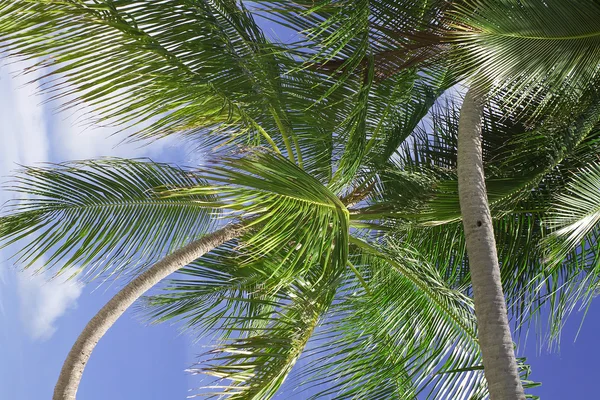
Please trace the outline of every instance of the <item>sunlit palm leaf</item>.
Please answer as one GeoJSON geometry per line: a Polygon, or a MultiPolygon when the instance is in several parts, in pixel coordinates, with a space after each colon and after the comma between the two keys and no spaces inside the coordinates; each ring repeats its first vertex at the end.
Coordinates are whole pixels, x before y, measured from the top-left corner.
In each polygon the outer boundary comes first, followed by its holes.
{"type": "Polygon", "coordinates": [[[556,276],[556,292],[550,292],[552,296],[552,316],[550,320],[553,338],[559,338],[561,329],[567,316],[577,307],[587,308],[592,298],[598,295],[600,286],[599,230],[600,214],[600,164],[594,163],[577,171],[567,186],[565,191],[555,196],[554,203],[544,222],[551,232],[549,236],[545,238],[543,250],[549,273],[556,276]]]}
{"type": "Polygon", "coordinates": [[[0,239],[4,247],[22,239],[28,242],[17,252],[17,261],[27,268],[43,257],[47,268],[58,267],[60,272],[74,266],[80,271],[85,270],[89,275],[109,270],[115,273],[125,268],[140,267],[156,261],[169,252],[204,234],[210,226],[209,210],[197,202],[210,200],[208,196],[197,196],[186,199],[166,199],[159,196],[155,189],[183,187],[200,184],[201,180],[194,175],[176,167],[144,161],[109,159],[97,161],[88,161],[38,167],[26,167],[9,186],[9,190],[21,193],[23,198],[14,201],[6,207],[4,216],[0,218],[0,239]]]}
{"type": "Polygon", "coordinates": [[[571,1],[557,0],[541,1],[500,0],[496,1],[480,1],[456,2],[450,15],[453,19],[450,23],[452,29],[447,38],[457,45],[455,49],[456,63],[463,71],[468,70],[478,84],[492,85],[509,91],[504,93],[504,103],[515,107],[524,102],[534,101],[549,104],[568,101],[575,103],[583,90],[597,84],[600,56],[600,6],[594,1],[571,1]]]}
{"type": "Polygon", "coordinates": [[[555,251],[567,253],[581,245],[600,221],[600,165],[594,164],[580,170],[576,173],[575,178],[567,187],[567,191],[558,195],[546,223],[553,232],[552,236],[562,242],[561,249],[555,251]]]}
{"type": "Polygon", "coordinates": [[[285,124],[287,110],[303,109],[311,105],[302,93],[308,89],[298,83],[307,81],[296,79],[294,85],[287,84],[288,91],[293,88],[297,89],[296,96],[283,95],[282,65],[295,62],[284,52],[267,41],[251,15],[243,6],[227,1],[112,1],[101,2],[86,0],[61,1],[49,0],[29,1],[23,0],[11,1],[0,1],[1,49],[5,55],[26,60],[48,73],[43,88],[54,98],[64,98],[65,107],[84,103],[92,107],[98,117],[96,122],[109,123],[125,127],[135,125],[137,138],[163,136],[173,132],[193,134],[209,129],[228,133],[225,140],[234,136],[247,143],[265,143],[283,148],[291,157],[301,149],[293,147],[293,130],[285,124]],[[283,104],[293,98],[295,104],[283,104]]]}
{"type": "Polygon", "coordinates": [[[414,398],[419,391],[431,392],[432,398],[466,398],[482,389],[482,371],[455,374],[443,372],[480,365],[480,356],[475,334],[475,321],[470,299],[462,294],[447,287],[436,270],[422,261],[416,252],[387,240],[382,246],[368,244],[359,239],[353,239],[353,243],[363,252],[355,261],[366,278],[370,294],[350,285],[332,307],[330,317],[320,334],[324,337],[322,345],[314,350],[316,355],[302,375],[308,378],[311,385],[321,384],[324,389],[311,398],[329,395],[342,399],[359,398],[414,398]]]}
{"type": "Polygon", "coordinates": [[[307,266],[320,262],[326,268],[336,270],[345,269],[348,251],[349,214],[346,208],[332,192],[320,182],[292,163],[275,154],[264,152],[252,152],[241,158],[227,159],[218,164],[205,169],[199,174],[213,185],[204,187],[194,187],[174,191],[170,196],[183,197],[190,195],[219,195],[219,202],[206,204],[233,211],[235,215],[244,218],[252,218],[247,227],[255,229],[251,236],[247,237],[242,244],[256,258],[273,253],[285,252],[281,267],[286,269],[291,276],[299,273],[307,266]]]}
{"type": "Polygon", "coordinates": [[[337,197],[321,183],[281,156],[263,152],[253,152],[240,159],[229,159],[204,170],[201,174],[212,185],[175,190],[166,197],[184,198],[188,196],[218,194],[219,201],[206,204],[232,210],[235,216],[247,219],[249,231],[237,240],[211,252],[183,271],[185,278],[174,281],[165,293],[149,298],[147,313],[154,319],[182,318],[187,326],[201,333],[215,328],[221,332],[222,342],[208,355],[207,363],[199,371],[221,379],[201,394],[237,398],[270,398],[281,385],[291,370],[320,319],[332,300],[338,284],[337,279],[346,271],[349,227],[347,210],[337,197]]]}

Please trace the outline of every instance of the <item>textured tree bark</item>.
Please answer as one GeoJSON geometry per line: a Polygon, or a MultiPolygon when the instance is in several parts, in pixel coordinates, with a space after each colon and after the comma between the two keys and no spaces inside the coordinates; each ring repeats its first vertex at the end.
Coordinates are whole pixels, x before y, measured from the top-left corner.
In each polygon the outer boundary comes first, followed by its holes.
{"type": "Polygon", "coordinates": [[[74,400],[86,364],[94,348],[105,333],[130,306],[148,290],[165,277],[185,266],[227,241],[239,236],[243,229],[241,225],[231,224],[217,231],[207,235],[191,243],[167,256],[130,282],[109,301],[90,321],[80,335],[70,351],[64,363],[54,391],[53,400],[74,400]]]}
{"type": "Polygon", "coordinates": [[[502,287],[495,240],[485,184],[482,155],[482,124],[484,105],[484,96],[472,89],[467,92],[460,112],[458,142],[458,182],[460,205],[466,241],[474,298],[475,310],[478,323],[478,336],[482,353],[485,376],[488,383],[491,400],[520,400],[525,399],[524,391],[519,376],[502,287]]]}

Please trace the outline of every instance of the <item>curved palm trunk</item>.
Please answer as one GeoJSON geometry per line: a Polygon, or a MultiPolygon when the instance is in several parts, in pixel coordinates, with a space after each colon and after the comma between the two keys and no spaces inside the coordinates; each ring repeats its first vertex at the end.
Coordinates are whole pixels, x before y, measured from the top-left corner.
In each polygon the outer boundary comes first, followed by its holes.
{"type": "Polygon", "coordinates": [[[167,256],[130,282],[109,301],[90,321],[80,335],[67,356],[54,391],[53,400],[74,400],[86,364],[93,350],[100,339],[124,312],[139,298],[162,279],[197,259],[203,255],[227,241],[239,236],[242,230],[242,226],[232,224],[191,243],[167,256]]]}
{"type": "Polygon", "coordinates": [[[478,334],[483,360],[484,370],[492,400],[520,400],[525,398],[518,372],[507,314],[505,299],[503,294],[495,240],[488,202],[483,169],[481,132],[484,105],[483,96],[471,89],[466,95],[460,113],[458,140],[458,182],[460,205],[465,233],[474,297],[475,310],[478,322],[478,334]]]}

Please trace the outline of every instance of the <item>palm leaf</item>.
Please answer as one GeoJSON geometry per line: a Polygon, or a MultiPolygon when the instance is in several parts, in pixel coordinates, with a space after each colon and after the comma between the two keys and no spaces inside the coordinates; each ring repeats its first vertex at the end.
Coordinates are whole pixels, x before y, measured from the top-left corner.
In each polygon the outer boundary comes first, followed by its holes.
{"type": "Polygon", "coordinates": [[[359,239],[352,239],[352,243],[357,246],[357,263],[368,284],[370,294],[360,294],[360,286],[348,284],[333,305],[320,335],[322,344],[313,350],[314,355],[309,357],[309,367],[300,375],[308,383],[326,388],[310,398],[319,398],[329,395],[342,399],[347,398],[414,398],[420,392],[429,392],[433,398],[466,398],[482,390],[483,375],[481,371],[455,374],[445,372],[481,364],[475,332],[475,323],[471,301],[464,295],[447,287],[436,270],[422,262],[416,252],[388,241],[375,246],[359,239]],[[463,380],[468,383],[461,385],[455,383],[463,380]]]}
{"type": "MultiPolygon", "coordinates": [[[[267,399],[273,396],[288,376],[310,338],[322,315],[327,309],[333,298],[337,286],[335,280],[324,280],[318,274],[314,276],[320,283],[315,284],[308,280],[302,280],[280,292],[273,311],[263,313],[257,318],[265,327],[254,326],[248,333],[243,328],[239,332],[239,337],[225,340],[209,353],[208,365],[195,371],[219,378],[219,382],[205,388],[204,396],[237,399],[267,399]],[[223,385],[222,380],[232,383],[223,385]],[[221,389],[221,392],[215,393],[215,389],[221,389]]],[[[246,318],[238,317],[231,324],[243,324],[246,318]]]]}
{"type": "Polygon", "coordinates": [[[192,135],[209,130],[227,133],[225,140],[237,137],[244,143],[266,143],[277,149],[283,145],[290,157],[294,157],[292,146],[293,132],[285,123],[287,110],[308,107],[302,95],[284,96],[280,66],[295,62],[281,50],[267,41],[251,15],[244,7],[229,1],[198,1],[170,0],[165,2],[124,0],[99,2],[83,0],[63,1],[48,0],[32,1],[0,1],[1,49],[5,55],[29,61],[35,69],[43,69],[47,74],[43,88],[54,99],[63,99],[66,107],[87,104],[96,114],[95,122],[127,127],[136,126],[135,138],[159,137],[175,132],[192,135]],[[293,98],[296,105],[282,103],[293,98]]]}
{"type": "Polygon", "coordinates": [[[305,58],[312,68],[325,73],[335,73],[339,78],[330,91],[368,64],[368,57],[374,57],[376,80],[382,80],[415,65],[432,54],[426,50],[427,56],[421,52],[423,43],[431,44],[432,40],[439,43],[433,36],[425,34],[447,6],[443,1],[394,1],[334,1],[330,0],[289,2],[266,0],[257,1],[262,11],[271,16],[274,21],[306,37],[302,45],[309,49],[305,58]]]}
{"type": "Polygon", "coordinates": [[[554,340],[560,338],[560,331],[570,313],[577,307],[584,309],[589,307],[591,301],[598,293],[600,285],[599,252],[598,241],[600,214],[600,198],[598,194],[600,189],[600,167],[596,162],[575,172],[565,191],[555,196],[554,203],[544,221],[546,227],[550,230],[550,234],[544,239],[542,248],[547,267],[547,274],[552,274],[554,284],[548,292],[551,302],[552,311],[550,315],[551,336],[554,340]]]}
{"type": "Polygon", "coordinates": [[[145,299],[142,311],[152,322],[163,322],[168,320],[183,321],[183,330],[189,330],[199,336],[218,328],[230,333],[232,325],[239,329],[241,324],[228,324],[226,320],[242,321],[242,317],[247,317],[246,321],[251,322],[253,317],[257,318],[277,300],[276,295],[281,284],[276,273],[281,260],[271,257],[250,260],[241,249],[240,240],[234,240],[215,249],[179,271],[176,279],[169,280],[161,292],[145,299]]]}
{"type": "Polygon", "coordinates": [[[593,164],[588,167],[582,169],[577,172],[573,181],[568,184],[566,192],[559,194],[556,198],[554,205],[546,222],[548,228],[553,231],[552,235],[553,239],[558,239],[561,243],[560,247],[552,250],[558,254],[566,254],[581,245],[600,221],[600,165],[593,164]]]}
{"type": "Polygon", "coordinates": [[[247,154],[242,158],[230,158],[202,171],[200,176],[210,182],[210,186],[180,189],[173,192],[168,196],[181,197],[200,195],[219,195],[219,201],[205,204],[232,211],[234,216],[251,219],[247,226],[254,229],[252,235],[246,238],[243,243],[247,250],[257,258],[273,253],[285,252],[283,259],[290,277],[300,273],[305,266],[320,262],[324,267],[334,270],[344,269],[346,265],[348,247],[349,213],[338,197],[320,182],[292,163],[273,153],[257,151],[247,154]]]}
{"type": "Polygon", "coordinates": [[[211,197],[196,196],[185,199],[162,199],[154,189],[173,188],[200,184],[200,180],[195,175],[176,167],[144,161],[108,159],[96,161],[85,161],[38,167],[29,167],[22,170],[7,188],[21,194],[23,198],[15,200],[6,207],[0,221],[0,238],[3,247],[21,240],[29,241],[17,252],[16,261],[27,268],[44,257],[46,269],[59,266],[59,273],[71,267],[77,267],[77,273],[85,269],[89,275],[109,270],[113,273],[135,266],[141,267],[156,261],[171,251],[201,236],[210,226],[209,209],[200,205],[199,200],[206,201],[211,197]]]}
{"type": "Polygon", "coordinates": [[[500,0],[500,1],[457,2],[450,13],[450,25],[452,30],[448,35],[448,41],[455,44],[455,62],[464,73],[467,69],[477,84],[492,85],[504,92],[504,103],[514,108],[527,104],[533,106],[532,101],[542,106],[538,110],[558,102],[575,104],[585,89],[595,86],[598,75],[598,62],[600,58],[600,28],[597,22],[600,15],[600,7],[593,1],[576,2],[559,0],[537,1],[500,0]]]}
{"type": "MultiPolygon", "coordinates": [[[[599,102],[595,99],[581,105],[575,114],[568,117],[560,113],[527,129],[514,116],[498,108],[498,103],[491,103],[487,109],[483,131],[483,155],[486,166],[486,184],[490,206],[497,217],[518,209],[527,209],[531,212],[543,212],[549,204],[542,199],[541,193],[548,195],[547,185],[560,186],[557,178],[565,173],[565,165],[581,165],[579,159],[589,158],[591,147],[595,146],[599,116],[599,102]]],[[[419,126],[413,134],[411,141],[403,145],[396,159],[385,171],[391,177],[382,181],[382,201],[376,201],[360,215],[368,218],[370,214],[379,218],[396,218],[407,219],[433,225],[455,222],[460,218],[456,172],[456,151],[458,120],[457,108],[451,100],[443,106],[434,106],[431,115],[432,130],[419,126]],[[430,201],[416,213],[408,214],[397,201],[398,196],[406,193],[405,181],[392,178],[401,175],[417,180],[424,175],[429,176],[429,188],[422,186],[421,197],[429,195],[430,201]]]]}

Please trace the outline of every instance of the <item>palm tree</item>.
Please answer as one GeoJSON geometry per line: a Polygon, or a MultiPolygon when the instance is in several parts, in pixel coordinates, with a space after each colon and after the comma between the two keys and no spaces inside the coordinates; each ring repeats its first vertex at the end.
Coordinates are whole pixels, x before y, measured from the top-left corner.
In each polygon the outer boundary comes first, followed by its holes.
{"type": "MultiPolygon", "coordinates": [[[[459,191],[477,312],[480,330],[479,335],[492,397],[496,399],[524,398],[519,381],[502,288],[484,177],[480,136],[484,107],[490,95],[502,93],[502,104],[513,111],[523,107],[531,118],[546,117],[545,111],[555,111],[559,102],[566,113],[581,97],[586,88],[595,85],[597,77],[598,52],[597,5],[592,2],[580,3],[505,0],[507,1],[453,2],[390,1],[339,3],[323,2],[313,8],[305,1],[287,7],[278,2],[285,13],[280,14],[292,24],[313,34],[310,39],[321,46],[313,60],[323,68],[331,66],[340,73],[360,65],[369,54],[378,61],[383,78],[418,62],[438,62],[441,54],[448,54],[452,60],[455,77],[472,77],[472,87],[466,94],[462,110],[463,123],[457,149],[459,156],[459,191]],[[313,25],[297,20],[302,13],[314,12],[313,25]],[[402,17],[392,20],[386,10],[392,10],[402,17]],[[296,11],[295,17],[285,17],[288,13],[296,11]]],[[[592,124],[599,120],[596,113],[592,124]]]]}
{"type": "MultiPolygon", "coordinates": [[[[72,89],[66,92],[95,107],[100,120],[127,125],[145,121],[138,139],[179,132],[212,145],[266,144],[276,154],[254,153],[246,159],[230,158],[198,173],[173,169],[194,182],[178,182],[162,176],[145,185],[142,171],[174,168],[136,162],[136,172],[127,172],[131,161],[107,165],[95,163],[26,170],[20,189],[39,197],[3,219],[0,231],[7,241],[42,232],[22,253],[24,263],[50,251],[51,265],[78,266],[93,271],[121,271],[139,256],[140,269],[156,263],[136,279],[91,322],[72,352],[82,358],[70,357],[65,367],[68,385],[58,385],[56,398],[74,397],[82,367],[94,345],[125,308],[162,277],[199,259],[183,271],[196,279],[175,282],[171,294],[151,298],[151,314],[160,319],[182,316],[201,329],[219,329],[231,337],[206,372],[235,383],[222,389],[235,397],[270,397],[282,383],[320,322],[326,320],[323,337],[335,336],[338,353],[315,365],[315,375],[333,371],[345,377],[329,391],[362,397],[408,397],[421,390],[452,398],[484,392],[465,276],[463,264],[444,265],[445,253],[428,253],[426,242],[401,241],[439,234],[433,224],[449,224],[460,217],[456,193],[442,190],[456,185],[451,156],[439,157],[433,165],[417,160],[439,150],[421,152],[430,140],[416,141],[409,154],[396,151],[423,120],[437,97],[452,84],[446,69],[427,66],[416,70],[414,61],[431,58],[431,48],[445,48],[434,35],[410,35],[399,53],[396,42],[370,38],[371,9],[356,5],[360,24],[349,18],[324,23],[318,12],[332,14],[325,6],[309,15],[298,1],[302,16],[287,14],[287,26],[330,24],[321,31],[348,41],[341,52],[326,54],[268,42],[247,10],[228,1],[139,3],[41,2],[0,2],[0,23],[9,55],[44,58],[40,65],[49,67],[55,76],[64,76],[72,89]],[[190,243],[211,228],[189,216],[215,209],[229,209],[245,227],[233,224],[190,243]],[[470,386],[453,386],[462,377],[460,370],[475,377],[470,386]],[[164,200],[172,207],[167,224],[160,223],[164,200]],[[187,223],[176,238],[170,234],[179,217],[187,223]],[[362,35],[344,36],[339,24],[359,31],[362,35]],[[64,194],[80,193],[80,204],[73,204],[64,194]],[[376,376],[358,365],[378,366],[376,376]],[[115,88],[130,94],[115,100],[115,88]],[[298,68],[306,59],[313,61],[312,68],[298,68]],[[127,208],[130,191],[139,197],[127,208]],[[343,314],[353,325],[336,323],[343,314]],[[346,51],[351,61],[335,62],[346,51]],[[136,240],[132,228],[147,232],[136,240]],[[157,217],[154,224],[143,216],[148,212],[157,217]],[[427,46],[411,44],[416,39],[426,41],[427,46]],[[138,223],[123,231],[133,217],[138,223]],[[391,44],[395,50],[374,48],[391,44]],[[64,186],[55,191],[55,180],[64,186]],[[314,59],[324,54],[325,63],[314,59]]],[[[504,184],[495,205],[515,211],[515,197],[543,180],[547,173],[534,168],[511,185],[504,184]]],[[[439,3],[406,2],[405,27],[427,25],[439,17],[439,3]]],[[[510,282],[516,304],[529,277],[539,279],[534,268],[510,282]]],[[[400,8],[378,7],[379,22],[392,20],[400,8]]],[[[504,222],[518,234],[521,225],[510,219],[523,214],[503,212],[504,222]]],[[[511,235],[499,249],[511,253],[511,235]]],[[[519,124],[499,133],[524,130],[519,124]]]]}
{"type": "MultiPolygon", "coordinates": [[[[469,26],[457,38],[460,47],[458,60],[481,62],[476,71],[477,80],[466,95],[461,114],[462,122],[458,140],[459,174],[459,190],[473,285],[480,332],[480,340],[487,378],[493,398],[502,399],[524,398],[517,369],[505,305],[485,184],[480,144],[482,115],[486,94],[495,85],[503,91],[507,101],[518,105],[526,99],[530,114],[534,104],[540,104],[540,110],[550,110],[560,100],[568,111],[572,99],[580,100],[583,91],[597,79],[598,51],[600,47],[596,17],[600,15],[600,8],[590,2],[583,7],[563,2],[527,2],[506,1],[457,7],[458,19],[469,26]],[[576,30],[572,23],[579,20],[576,30]],[[556,99],[566,95],[568,99],[556,99]]],[[[595,109],[589,129],[599,121],[600,115],[595,109]]]]}
{"type": "MultiPolygon", "coordinates": [[[[425,115],[446,81],[409,71],[381,84],[375,82],[373,68],[365,68],[360,77],[351,76],[341,86],[319,71],[295,70],[303,53],[268,42],[246,9],[231,2],[172,2],[0,2],[3,49],[10,56],[32,59],[51,74],[47,88],[58,96],[77,96],[69,105],[89,104],[96,112],[94,121],[126,127],[141,125],[133,139],[154,138],[177,132],[201,143],[238,150],[240,146],[267,145],[272,151],[225,159],[198,171],[132,160],[92,161],[23,170],[12,189],[32,195],[8,209],[0,224],[0,232],[5,245],[28,237],[17,258],[26,268],[44,254],[57,272],[86,271],[88,277],[141,273],[88,325],[67,361],[54,398],[74,398],[86,358],[97,341],[123,311],[154,282],[200,257],[190,268],[205,279],[199,286],[205,295],[200,303],[183,297],[153,299],[176,315],[191,305],[204,330],[218,327],[232,341],[223,346],[208,372],[234,382],[222,391],[237,397],[269,397],[281,385],[322,319],[361,310],[364,326],[360,336],[347,331],[361,326],[331,324],[326,335],[336,336],[342,364],[355,365],[394,360],[376,375],[350,367],[336,391],[343,393],[389,393],[402,397],[422,389],[459,398],[484,392],[469,298],[446,284],[427,259],[405,246],[389,246],[386,237],[375,234],[387,226],[366,222],[347,204],[359,204],[378,191],[374,167],[381,164],[394,171],[393,152],[425,115]],[[214,231],[206,215],[225,208],[238,224],[214,231]],[[410,313],[396,313],[392,331],[378,309],[398,309],[410,307],[410,313]],[[328,103],[307,113],[319,99],[328,103]],[[469,385],[454,384],[466,375],[469,385]],[[383,350],[371,361],[374,347],[383,350]],[[329,93],[329,84],[336,84],[335,93],[329,93]],[[365,316],[379,316],[369,323],[365,316]]],[[[418,174],[407,180],[407,190],[426,193],[430,182],[418,174]]],[[[396,208],[414,213],[416,199],[396,208]]],[[[334,362],[323,362],[321,368],[333,368],[334,362]]]]}
{"type": "MultiPolygon", "coordinates": [[[[325,369],[341,364],[365,363],[373,352],[371,346],[383,341],[386,352],[378,355],[380,363],[395,354],[394,362],[374,375],[348,369],[347,381],[337,389],[359,391],[365,395],[382,388],[381,383],[391,379],[397,384],[386,389],[400,397],[417,389],[410,380],[417,378],[416,385],[428,386],[431,374],[439,370],[431,390],[460,398],[483,390],[481,371],[469,369],[479,365],[470,300],[460,292],[447,286],[437,271],[418,253],[407,248],[386,246],[383,237],[375,241],[359,231],[349,236],[350,215],[338,198],[311,176],[280,156],[260,152],[240,159],[232,159],[194,176],[192,171],[179,174],[189,179],[208,180],[213,185],[176,186],[165,179],[159,188],[172,188],[160,196],[143,185],[136,192],[147,196],[130,199],[132,203],[148,209],[181,208],[175,216],[203,209],[226,208],[253,219],[242,233],[224,228],[174,252],[132,281],[91,322],[72,353],[80,357],[74,361],[75,370],[65,386],[57,386],[58,396],[75,396],[75,388],[90,350],[108,327],[124,311],[123,305],[133,301],[133,291],[140,282],[151,285],[150,276],[177,268],[166,264],[185,266],[209,248],[190,254],[190,249],[209,243],[217,248],[192,263],[187,273],[200,279],[185,280],[174,286],[173,293],[151,299],[163,317],[192,313],[192,322],[205,330],[215,326],[232,337],[222,347],[208,372],[238,384],[224,390],[245,397],[271,395],[281,385],[321,319],[331,314],[332,321],[345,314],[351,319],[380,316],[361,327],[354,322],[341,326],[331,323],[325,336],[337,338],[337,348],[347,359],[318,364],[325,369]],[[473,377],[470,386],[451,385],[459,376],[443,370],[464,370],[473,377]],[[386,313],[381,315],[380,306],[397,312],[393,319],[386,313]],[[363,329],[362,340],[346,330],[363,329]],[[390,329],[391,320],[402,330],[390,329]],[[255,365],[252,373],[246,365],[255,365]],[[365,383],[353,388],[355,382],[365,383]]],[[[57,261],[73,257],[62,249],[60,232],[66,244],[78,244],[82,260],[94,254],[107,255],[113,269],[123,250],[106,247],[102,239],[108,237],[127,248],[143,245],[111,223],[115,220],[125,222],[145,215],[139,211],[113,209],[115,205],[129,199],[105,197],[112,192],[121,194],[125,188],[115,191],[118,182],[127,183],[129,192],[133,191],[145,168],[152,171],[160,167],[154,164],[115,161],[24,170],[18,187],[38,196],[20,205],[2,221],[9,240],[32,231],[40,233],[40,241],[25,249],[25,254],[36,255],[53,248],[49,258],[57,261]],[[80,233],[93,227],[100,232],[99,238],[80,233]],[[90,221],[91,227],[71,221],[90,221]],[[102,210],[102,203],[108,203],[112,210],[102,210]],[[73,200],[72,193],[81,193],[73,200]],[[128,168],[136,173],[127,175],[128,168]]],[[[176,168],[161,166],[168,171],[176,168]]]]}

